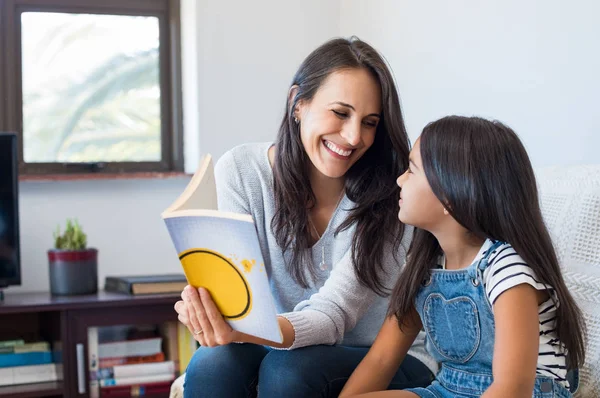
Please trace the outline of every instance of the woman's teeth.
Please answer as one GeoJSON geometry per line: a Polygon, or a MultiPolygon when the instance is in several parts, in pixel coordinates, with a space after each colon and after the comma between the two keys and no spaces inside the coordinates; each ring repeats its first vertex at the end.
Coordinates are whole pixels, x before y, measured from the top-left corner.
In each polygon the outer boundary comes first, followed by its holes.
{"type": "Polygon", "coordinates": [[[352,150],[344,150],[340,148],[334,144],[328,141],[324,141],[324,143],[327,147],[328,148],[341,156],[348,157],[352,154],[352,150]]]}

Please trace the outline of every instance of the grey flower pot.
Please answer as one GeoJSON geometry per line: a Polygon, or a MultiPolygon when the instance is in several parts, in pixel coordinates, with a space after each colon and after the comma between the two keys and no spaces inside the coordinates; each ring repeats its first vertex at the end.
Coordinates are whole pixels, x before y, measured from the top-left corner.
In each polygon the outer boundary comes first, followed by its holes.
{"type": "Polygon", "coordinates": [[[89,248],[82,250],[60,250],[54,249],[48,250],[49,268],[50,291],[52,295],[74,295],[93,294],[98,291],[97,257],[98,253],[97,249],[89,248]]]}

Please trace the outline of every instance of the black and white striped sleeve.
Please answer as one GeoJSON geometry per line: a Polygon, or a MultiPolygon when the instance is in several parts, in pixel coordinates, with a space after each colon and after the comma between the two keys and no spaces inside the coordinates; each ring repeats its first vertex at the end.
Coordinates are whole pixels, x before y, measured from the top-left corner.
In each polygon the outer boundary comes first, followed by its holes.
{"type": "Polygon", "coordinates": [[[511,245],[507,244],[499,247],[491,254],[488,267],[484,270],[484,285],[489,301],[494,305],[499,296],[506,291],[521,284],[528,284],[538,290],[546,290],[547,286],[540,282],[532,268],[518,255],[511,245]]]}

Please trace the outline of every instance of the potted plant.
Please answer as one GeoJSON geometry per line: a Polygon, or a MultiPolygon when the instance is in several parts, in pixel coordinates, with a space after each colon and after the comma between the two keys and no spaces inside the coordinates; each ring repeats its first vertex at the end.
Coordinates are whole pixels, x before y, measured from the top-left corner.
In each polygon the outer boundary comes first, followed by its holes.
{"type": "Polygon", "coordinates": [[[52,295],[65,295],[92,294],[97,292],[98,279],[97,274],[97,250],[93,248],[87,248],[87,236],[83,231],[77,220],[72,220],[68,219],[63,234],[60,230],[60,225],[54,233],[54,238],[55,244],[53,249],[48,250],[50,289],[52,295]]]}

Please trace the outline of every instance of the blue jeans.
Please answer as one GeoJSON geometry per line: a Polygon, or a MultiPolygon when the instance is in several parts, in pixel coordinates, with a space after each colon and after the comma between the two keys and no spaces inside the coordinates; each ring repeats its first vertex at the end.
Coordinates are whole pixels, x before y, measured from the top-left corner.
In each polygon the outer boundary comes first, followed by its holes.
{"type": "MultiPolygon", "coordinates": [[[[261,398],[278,397],[337,397],[353,371],[368,352],[368,348],[339,346],[312,346],[289,351],[273,350],[262,346],[249,344],[232,344],[213,348],[199,347],[187,368],[184,389],[184,397],[236,398],[241,397],[255,397],[258,390],[261,398]]],[[[389,389],[400,389],[428,386],[435,377],[426,366],[414,357],[407,355],[390,384],[389,389]]]]}

